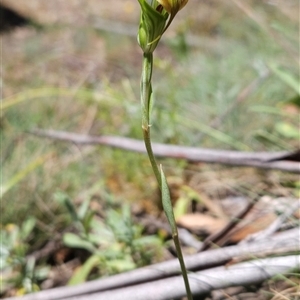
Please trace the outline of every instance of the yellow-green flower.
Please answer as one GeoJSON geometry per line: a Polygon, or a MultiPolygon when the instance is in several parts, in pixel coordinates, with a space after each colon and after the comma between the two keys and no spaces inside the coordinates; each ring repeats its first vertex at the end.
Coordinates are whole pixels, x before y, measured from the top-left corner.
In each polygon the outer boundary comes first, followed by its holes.
{"type": "Polygon", "coordinates": [[[168,27],[169,27],[177,13],[187,4],[188,0],[157,0],[162,6],[169,14],[170,15],[168,21],[168,22],[165,27],[164,31],[166,31],[168,27]]]}
{"type": "Polygon", "coordinates": [[[188,0],[157,0],[163,7],[168,13],[175,16],[179,10],[180,10],[187,4],[188,0]]]}

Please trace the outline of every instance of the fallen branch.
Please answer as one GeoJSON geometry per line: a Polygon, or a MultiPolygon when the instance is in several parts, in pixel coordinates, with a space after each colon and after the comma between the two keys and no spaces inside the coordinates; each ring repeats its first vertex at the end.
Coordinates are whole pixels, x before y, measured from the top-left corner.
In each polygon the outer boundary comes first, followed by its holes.
{"type": "MultiPolygon", "coordinates": [[[[180,274],[180,268],[177,259],[172,260],[160,263],[121,274],[115,275],[108,278],[91,281],[77,286],[70,287],[61,287],[32,294],[23,296],[22,300],[51,300],[66,299],[69,297],[78,297],[82,295],[126,287],[143,283],[162,279],[180,274]]],[[[258,255],[262,252],[267,252],[273,254],[278,252],[293,253],[299,251],[299,245],[300,241],[299,228],[295,228],[275,235],[265,240],[249,244],[233,246],[212,250],[185,257],[186,266],[189,271],[197,271],[216,266],[222,265],[240,256],[252,258],[258,255]]],[[[20,298],[8,298],[11,300],[17,300],[20,298]]],[[[105,299],[118,299],[113,297],[108,297],[105,299]]],[[[142,300],[147,298],[138,298],[142,300]]],[[[156,286],[154,282],[154,290],[156,286]]],[[[157,300],[160,298],[152,298],[157,300]]],[[[173,276],[171,280],[173,283],[173,276]]],[[[165,299],[170,299],[171,297],[165,299]]]]}
{"type": "MultiPolygon", "coordinates": [[[[286,151],[282,152],[247,152],[207,149],[172,145],[153,143],[153,148],[154,152],[157,157],[167,157],[179,159],[185,159],[192,162],[198,162],[215,163],[239,166],[247,166],[268,169],[276,169],[289,172],[300,173],[299,152],[290,152],[286,151]],[[293,161],[294,158],[298,161],[293,161]]],[[[100,144],[141,153],[145,153],[146,150],[142,141],[124,137],[110,136],[91,136],[61,131],[45,130],[35,129],[30,131],[32,134],[57,140],[72,142],[78,144],[83,145],[100,144]]]]}
{"type": "MultiPolygon", "coordinates": [[[[253,260],[249,262],[241,263],[236,265],[216,268],[195,273],[189,275],[190,284],[193,295],[207,294],[213,290],[236,286],[245,286],[253,284],[257,284],[278,274],[285,274],[293,270],[300,268],[300,255],[288,256],[272,258],[268,258],[260,260],[253,260]]],[[[66,300],[105,300],[109,299],[120,300],[165,300],[187,296],[181,275],[174,277],[153,282],[150,282],[134,286],[106,292],[97,293],[80,297],[69,298],[66,300]]]]}

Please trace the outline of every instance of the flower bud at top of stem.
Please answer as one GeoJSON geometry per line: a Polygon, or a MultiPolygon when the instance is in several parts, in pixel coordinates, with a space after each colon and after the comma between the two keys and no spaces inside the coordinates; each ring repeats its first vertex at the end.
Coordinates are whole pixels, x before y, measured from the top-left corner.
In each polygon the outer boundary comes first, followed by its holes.
{"type": "Polygon", "coordinates": [[[175,16],[179,10],[180,10],[187,4],[188,0],[157,0],[163,7],[168,13],[175,16]]]}
{"type": "Polygon", "coordinates": [[[168,27],[169,27],[177,13],[187,4],[188,0],[157,0],[169,14],[170,16],[168,22],[165,27],[164,31],[166,31],[168,27]]]}
{"type": "Polygon", "coordinates": [[[171,23],[178,11],[182,9],[186,4],[189,0],[138,0],[140,4],[141,8],[141,16],[138,35],[138,42],[144,53],[153,53],[161,37],[171,23]]]}
{"type": "Polygon", "coordinates": [[[141,16],[138,34],[138,42],[144,53],[152,53],[155,49],[164,31],[169,14],[158,1],[154,0],[138,0],[140,4],[142,12],[141,11],[141,16]]]}

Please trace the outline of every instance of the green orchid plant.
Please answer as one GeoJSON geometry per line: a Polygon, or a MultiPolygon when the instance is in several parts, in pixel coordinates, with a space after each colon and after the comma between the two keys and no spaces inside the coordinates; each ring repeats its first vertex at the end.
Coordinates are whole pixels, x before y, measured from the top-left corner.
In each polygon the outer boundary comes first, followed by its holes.
{"type": "Polygon", "coordinates": [[[189,284],[186,267],[184,262],[179,240],[177,227],[173,211],[168,184],[161,166],[158,166],[152,149],[151,140],[151,111],[153,103],[152,92],[152,80],[153,58],[153,53],[157,46],[162,36],[172,22],[177,13],[187,4],[188,0],[138,0],[141,7],[141,15],[138,33],[138,42],[143,52],[143,62],[140,88],[141,92],[142,126],[144,141],[150,162],[161,191],[163,208],[166,215],[172,231],[172,235],[176,249],[186,289],[188,300],[193,300],[189,284]]]}

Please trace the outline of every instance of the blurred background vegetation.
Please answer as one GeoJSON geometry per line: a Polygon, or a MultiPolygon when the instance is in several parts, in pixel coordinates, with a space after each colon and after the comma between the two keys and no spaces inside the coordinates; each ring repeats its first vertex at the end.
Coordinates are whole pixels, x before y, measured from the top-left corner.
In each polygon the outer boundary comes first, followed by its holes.
{"type": "MultiPolygon", "coordinates": [[[[135,39],[139,18],[139,6],[136,0],[116,1],[112,5],[107,1],[57,1],[41,4],[30,10],[19,0],[16,9],[32,20],[28,25],[2,33],[2,88],[1,128],[2,204],[1,225],[7,251],[14,251],[16,260],[9,265],[11,272],[8,276],[19,293],[38,289],[43,277],[33,276],[27,261],[20,264],[21,258],[43,247],[48,241],[70,228],[74,235],[65,237],[65,246],[103,255],[101,263],[90,260],[85,276],[74,282],[129,269],[163,259],[160,249],[164,238],[158,234],[146,241],[142,228],[137,224],[133,225],[127,205],[131,205],[131,213],[159,215],[161,210],[154,177],[146,156],[102,146],[82,146],[39,138],[27,132],[34,128],[61,130],[92,135],[115,135],[141,139],[139,84],[141,65],[141,52],[135,39]],[[106,241],[93,240],[88,234],[94,230],[101,230],[106,241]],[[13,274],[22,265],[23,274],[18,282],[13,274]],[[103,266],[103,261],[109,261],[105,253],[113,253],[110,265],[103,266]],[[12,242],[8,237],[14,230],[18,230],[12,242]],[[141,256],[148,244],[149,255],[141,256]],[[24,283],[24,278],[32,281],[30,285],[24,283]],[[90,217],[87,211],[94,211],[90,217]]],[[[153,116],[153,141],[189,146],[252,151],[295,150],[299,145],[299,1],[253,0],[244,1],[190,0],[185,9],[180,12],[155,53],[154,87],[155,105],[153,116]]],[[[164,159],[163,163],[172,185],[186,185],[193,176],[199,181],[201,192],[212,199],[219,200],[228,195],[254,195],[297,196],[299,187],[296,175],[278,172],[200,164],[192,165],[182,161],[164,159]]],[[[45,257],[39,265],[46,267],[53,263],[54,258],[45,257]]],[[[87,256],[81,253],[82,260],[87,262],[87,256]]]]}

